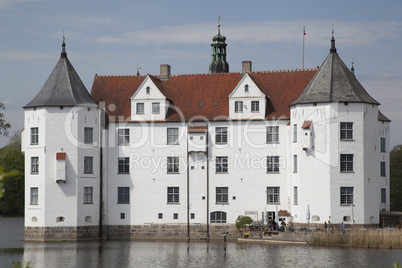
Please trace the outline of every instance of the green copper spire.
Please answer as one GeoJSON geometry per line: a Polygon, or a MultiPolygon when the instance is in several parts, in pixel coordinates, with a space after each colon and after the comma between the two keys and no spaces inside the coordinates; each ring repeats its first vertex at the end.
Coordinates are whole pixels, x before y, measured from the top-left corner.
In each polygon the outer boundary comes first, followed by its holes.
{"type": "Polygon", "coordinates": [[[226,60],[226,48],[227,44],[225,43],[226,37],[220,34],[220,25],[218,22],[218,34],[213,37],[212,40],[213,41],[211,45],[212,49],[212,57],[211,62],[209,66],[209,73],[225,73],[229,72],[229,65],[226,60]]]}

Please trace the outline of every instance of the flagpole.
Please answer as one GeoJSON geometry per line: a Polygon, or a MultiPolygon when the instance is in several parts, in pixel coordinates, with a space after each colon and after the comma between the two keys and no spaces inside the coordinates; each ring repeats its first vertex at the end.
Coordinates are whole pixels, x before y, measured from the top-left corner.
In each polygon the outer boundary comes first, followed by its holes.
{"type": "Polygon", "coordinates": [[[303,26],[303,49],[302,64],[302,70],[304,70],[304,52],[305,38],[306,33],[305,32],[305,26],[303,26]]]}

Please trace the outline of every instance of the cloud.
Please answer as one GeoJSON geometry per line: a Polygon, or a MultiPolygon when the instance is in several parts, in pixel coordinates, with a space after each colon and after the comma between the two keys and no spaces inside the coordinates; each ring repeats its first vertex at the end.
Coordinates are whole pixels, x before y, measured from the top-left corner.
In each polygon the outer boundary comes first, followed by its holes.
{"type": "MultiPolygon", "coordinates": [[[[13,50],[1,51],[0,54],[0,59],[3,60],[7,60],[23,62],[31,62],[43,64],[43,61],[47,61],[51,60],[54,61],[54,54],[50,53],[40,53],[24,50],[19,50],[11,49],[13,50]]],[[[44,64],[48,64],[47,62],[44,64]]]]}
{"type": "MultiPolygon", "coordinates": [[[[399,38],[402,34],[402,22],[385,21],[369,22],[344,22],[322,21],[261,21],[259,22],[240,23],[229,25],[225,25],[221,27],[221,33],[230,39],[231,42],[235,41],[243,43],[248,43],[259,44],[273,42],[299,42],[302,38],[303,25],[306,25],[306,39],[311,45],[318,46],[328,46],[328,41],[331,37],[332,25],[335,27],[335,36],[337,40],[341,41],[343,46],[361,46],[370,45],[381,40],[399,38]]],[[[159,28],[119,33],[99,36],[95,42],[128,45],[150,45],[154,44],[159,45],[172,43],[197,44],[207,43],[211,42],[211,37],[216,34],[216,28],[210,23],[192,24],[173,26],[163,26],[159,28]]]]}

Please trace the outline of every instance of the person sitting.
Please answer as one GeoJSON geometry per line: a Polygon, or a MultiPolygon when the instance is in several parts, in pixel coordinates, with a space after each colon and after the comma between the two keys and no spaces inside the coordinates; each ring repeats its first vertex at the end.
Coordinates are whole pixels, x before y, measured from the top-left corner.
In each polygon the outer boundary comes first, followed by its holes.
{"type": "Polygon", "coordinates": [[[286,225],[285,221],[282,221],[281,224],[280,231],[285,232],[286,225]]]}

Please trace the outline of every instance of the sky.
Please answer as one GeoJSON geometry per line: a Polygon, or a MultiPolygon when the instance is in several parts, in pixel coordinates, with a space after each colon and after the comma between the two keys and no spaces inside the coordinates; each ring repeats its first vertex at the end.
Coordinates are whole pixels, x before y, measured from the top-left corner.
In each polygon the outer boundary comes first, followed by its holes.
{"type": "MultiPolygon", "coordinates": [[[[211,1],[179,0],[149,0],[145,1],[127,0],[106,1],[102,0],[0,0],[0,100],[6,107],[4,113],[7,121],[11,123],[10,135],[23,129],[23,106],[33,99],[42,87],[59,59],[64,32],[68,57],[88,90],[90,92],[95,75],[135,75],[139,65],[141,74],[159,75],[160,64],[170,64],[172,74],[188,74],[207,73],[211,57],[210,39],[217,34],[218,15],[220,16],[221,32],[227,39],[227,58],[231,72],[241,72],[241,61],[248,60],[252,61],[254,71],[301,69],[303,61],[303,25],[306,30],[304,50],[304,68],[314,68],[321,65],[329,52],[331,35],[334,29],[337,52],[347,66],[351,67],[353,60],[356,77],[371,96],[381,103],[380,109],[391,121],[391,147],[402,143],[402,0],[375,1],[369,0],[339,0],[335,1],[317,0],[290,1],[286,0],[250,0],[246,1],[230,0],[211,1]]],[[[0,137],[0,148],[8,143],[10,137],[0,137]]]]}

